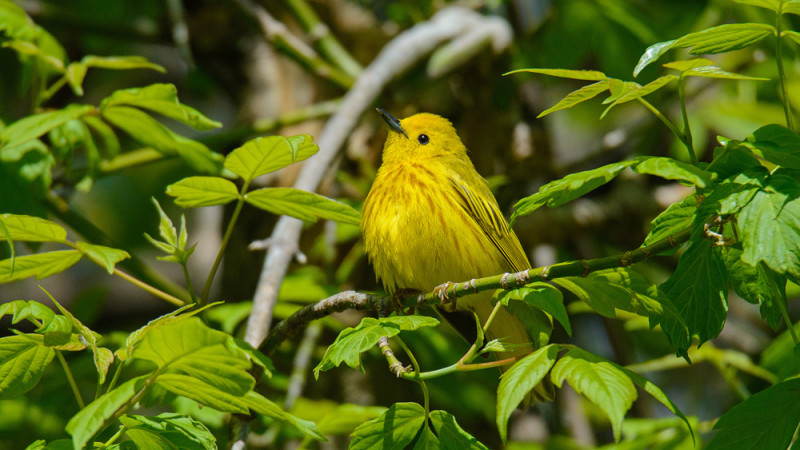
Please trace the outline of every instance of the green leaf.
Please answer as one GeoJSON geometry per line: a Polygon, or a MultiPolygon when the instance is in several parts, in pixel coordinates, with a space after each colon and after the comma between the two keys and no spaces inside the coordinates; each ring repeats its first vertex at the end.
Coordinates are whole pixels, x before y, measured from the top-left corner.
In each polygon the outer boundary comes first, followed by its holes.
{"type": "Polygon", "coordinates": [[[66,230],[59,225],[51,221],[37,217],[31,216],[11,214],[1,214],[0,221],[4,226],[2,229],[6,237],[14,241],[45,242],[64,242],[66,239],[66,230]]]}
{"type": "Polygon", "coordinates": [[[737,3],[750,5],[768,9],[777,12],[783,2],[782,0],[735,0],[737,3]]]}
{"type": "Polygon", "coordinates": [[[170,84],[154,84],[146,87],[117,90],[101,102],[100,109],[104,112],[111,107],[121,105],[133,106],[150,110],[190,126],[198,130],[203,131],[221,127],[222,124],[207,117],[195,109],[181,103],[178,98],[176,86],[170,84]]]}
{"type": "Polygon", "coordinates": [[[154,70],[163,73],[167,72],[163,67],[149,61],[145,58],[140,56],[110,56],[106,57],[90,55],[86,55],[80,62],[74,62],[69,64],[66,69],[67,79],[69,83],[76,95],[83,96],[82,84],[86,73],[89,67],[120,70],[144,68],[154,70]]]}
{"type": "Polygon", "coordinates": [[[731,140],[726,140],[723,147],[717,147],[714,151],[713,160],[705,169],[717,174],[717,179],[726,179],[746,170],[761,165],[758,159],[754,157],[750,150],[739,141],[731,140]]]}
{"type": "Polygon", "coordinates": [[[757,191],[750,202],[743,207],[738,217],[739,230],[743,249],[742,260],[753,267],[762,261],[775,272],[788,274],[790,278],[800,279],[800,197],[800,185],[793,176],[784,174],[779,171],[769,177],[763,189],[757,191]]]}
{"type": "Polygon", "coordinates": [[[126,415],[121,416],[119,420],[125,428],[125,434],[140,448],[184,449],[189,450],[213,450],[217,449],[216,439],[206,426],[190,417],[173,413],[163,413],[156,416],[126,415]]]}
{"type": "Polygon", "coordinates": [[[793,377],[800,371],[800,358],[797,357],[793,337],[793,333],[800,333],[800,323],[796,322],[793,326],[793,330],[785,330],[767,346],[761,354],[760,362],[760,366],[776,375],[779,379],[783,379],[793,377]]]}
{"type": "Polygon", "coordinates": [[[609,284],[603,280],[596,280],[580,277],[561,277],[563,278],[554,279],[553,282],[576,295],[579,299],[588,305],[591,309],[605,317],[612,318],[616,317],[615,307],[623,305],[620,301],[625,294],[624,289],[619,286],[609,284]]]}
{"type": "Polygon", "coordinates": [[[609,182],[627,167],[633,165],[636,161],[624,161],[603,166],[596,169],[570,174],[563,178],[546,184],[535,194],[520,200],[515,204],[515,210],[511,218],[512,224],[519,217],[530,214],[537,209],[545,204],[551,207],[557,207],[582,196],[591,191],[609,182]]]}
{"type": "Polygon", "coordinates": [[[113,129],[97,116],[87,116],[82,118],[82,119],[91,130],[100,138],[101,146],[105,151],[109,157],[114,157],[120,153],[120,146],[119,141],[113,129]]]}
{"type": "Polygon", "coordinates": [[[570,108],[582,102],[592,99],[600,93],[609,89],[608,81],[602,80],[588,85],[587,85],[570,93],[555,105],[539,114],[537,118],[543,117],[553,112],[570,108]]]}
{"type": "Polygon", "coordinates": [[[542,74],[556,77],[580,80],[599,81],[608,79],[608,77],[602,72],[590,70],[578,70],[556,69],[544,69],[531,68],[527,69],[519,69],[505,73],[504,76],[507,75],[526,72],[531,73],[542,74]]]}
{"type": "Polygon", "coordinates": [[[36,386],[48,365],[52,360],[55,354],[53,349],[44,345],[43,336],[34,334],[22,334],[18,335],[0,338],[0,400],[12,398],[20,396],[36,386]]]}
{"type": "Polygon", "coordinates": [[[194,306],[190,304],[152,320],[144,326],[129,334],[123,347],[116,351],[117,356],[122,362],[131,357],[131,355],[138,344],[150,331],[157,328],[166,326],[174,322],[184,320],[194,315],[207,308],[196,308],[189,312],[184,312],[194,306]]]}
{"type": "Polygon", "coordinates": [[[700,239],[694,241],[680,258],[678,265],[674,273],[661,287],[674,304],[683,320],[683,324],[669,316],[665,316],[660,321],[660,325],[678,355],[685,356],[693,337],[697,337],[699,345],[718,335],[724,325],[727,313],[727,275],[719,249],[706,239],[700,239]]]}
{"type": "MultiPolygon", "coordinates": [[[[782,36],[790,38],[791,40],[795,42],[795,44],[800,45],[800,32],[795,31],[791,30],[785,30],[783,31],[782,32],[782,36]]],[[[796,6],[797,11],[793,13],[800,15],[800,5],[796,6]]]]}
{"type": "Polygon", "coordinates": [[[219,205],[228,203],[239,198],[239,193],[234,183],[229,180],[219,177],[197,176],[185,178],[178,182],[168,186],[166,190],[167,194],[176,198],[175,202],[180,206],[185,208],[209,206],[219,205]]]}
{"type": "Polygon", "coordinates": [[[721,25],[687,35],[675,40],[658,43],[650,46],[641,57],[634,70],[634,76],[638,75],[643,68],[656,60],[667,51],[672,48],[679,48],[690,47],[690,54],[713,54],[727,52],[742,49],[750,46],[775,33],[775,28],[770,25],[753,23],[734,23],[721,25]]]}
{"type": "Polygon", "coordinates": [[[561,347],[555,343],[541,348],[517,362],[501,376],[501,380],[498,388],[496,422],[501,438],[505,442],[507,438],[507,424],[511,415],[531,390],[541,382],[554,365],[561,347]]]}
{"type": "Polygon", "coordinates": [[[689,60],[681,60],[663,64],[663,67],[669,68],[678,71],[682,73],[687,71],[698,67],[709,66],[713,65],[713,61],[705,58],[696,58],[689,60]]]}
{"type": "Polygon", "coordinates": [[[72,104],[62,109],[28,116],[17,121],[0,130],[0,155],[5,149],[17,146],[37,138],[68,121],[79,118],[95,110],[92,105],[80,105],[72,104]]]}
{"type": "Polygon", "coordinates": [[[628,369],[613,363],[612,364],[624,373],[640,388],[649,394],[655,399],[668,408],[668,410],[683,421],[687,427],[692,437],[692,441],[694,442],[694,432],[691,424],[685,415],[680,410],[666,395],[660,388],[640,375],[628,369]]]}
{"type": "Polygon", "coordinates": [[[697,67],[687,71],[682,74],[684,77],[693,76],[710,78],[739,80],[762,81],[769,81],[769,78],[758,77],[754,77],[728,72],[716,66],[709,65],[707,66],[697,67]]]}
{"type": "Polygon", "coordinates": [[[438,410],[430,412],[430,420],[439,439],[440,443],[440,448],[444,450],[453,450],[480,449],[484,450],[488,449],[474,437],[462,429],[458,424],[454,416],[446,411],[438,410]]]}
{"type": "Polygon", "coordinates": [[[800,169],[800,136],[788,129],[780,125],[772,124],[760,128],[747,138],[747,143],[752,144],[748,147],[756,151],[757,155],[773,163],[786,168],[795,169],[800,169]]]}
{"type": "Polygon", "coordinates": [[[358,211],[347,205],[314,193],[294,188],[264,188],[248,192],[245,196],[245,200],[252,205],[275,214],[291,216],[304,221],[315,221],[319,219],[332,220],[353,225],[359,225],[361,217],[358,211]]]}
{"type": "Polygon", "coordinates": [[[678,79],[678,77],[671,75],[665,75],[643,86],[638,86],[632,89],[625,89],[623,94],[614,96],[614,100],[601,114],[600,118],[603,119],[612,108],[620,104],[635,100],[656,91],[671,82],[678,79]]]}
{"type": "Polygon", "coordinates": [[[353,368],[361,368],[360,354],[365,351],[377,345],[379,339],[384,336],[389,337],[397,335],[401,331],[414,330],[421,327],[438,325],[439,321],[434,318],[425,316],[395,316],[379,319],[365,317],[356,328],[348,327],[339,334],[334,342],[327,349],[321,361],[314,370],[314,374],[317,379],[320,372],[339,366],[343,362],[353,368]]]}
{"type": "Polygon", "coordinates": [[[172,393],[186,397],[203,405],[224,412],[244,414],[248,413],[249,404],[245,399],[242,394],[234,394],[230,393],[199,380],[192,376],[176,373],[166,373],[156,377],[156,385],[161,387],[172,393]]]}
{"type": "Polygon", "coordinates": [[[643,275],[633,269],[624,267],[608,269],[593,272],[585,279],[595,284],[604,283],[618,290],[611,300],[615,308],[630,312],[638,315],[655,319],[668,315],[682,324],[682,319],[675,306],[662,290],[643,275]]]}
{"type": "Polygon", "coordinates": [[[350,433],[359,425],[376,418],[385,412],[388,408],[377,406],[364,406],[352,404],[342,404],[323,416],[317,423],[320,432],[324,435],[336,435],[346,433],[350,433]]]}
{"type": "Polygon", "coordinates": [[[149,146],[165,155],[177,155],[184,159],[192,168],[201,172],[215,174],[221,172],[222,156],[211,151],[203,144],[176,134],[147,114],[135,108],[127,106],[107,106],[102,111],[103,118],[124,131],[142,144],[149,146]]]}
{"type": "Polygon", "coordinates": [[[768,172],[766,168],[760,166],[743,171],[732,178],[724,180],[702,201],[698,208],[695,218],[695,222],[700,225],[712,214],[724,215],[737,213],[750,202],[763,185],[768,176],[768,172]]]}
{"type": "Polygon", "coordinates": [[[535,282],[520,288],[501,292],[499,300],[502,304],[507,306],[510,300],[516,300],[523,301],[534,307],[550,314],[562,325],[569,336],[573,336],[566,308],[563,301],[563,297],[560,291],[554,287],[546,283],[540,282],[535,282]]]}
{"type": "Polygon", "coordinates": [[[621,435],[621,430],[623,418],[636,398],[637,394],[634,384],[624,371],[617,366],[606,360],[576,347],[570,347],[569,351],[560,358],[551,371],[551,376],[553,383],[560,388],[566,380],[578,394],[584,395],[587,399],[600,408],[608,417],[611,423],[615,440],[619,442],[621,435]]]}
{"type": "Polygon", "coordinates": [[[38,279],[42,279],[67,269],[79,261],[82,255],[78,250],[63,250],[61,251],[56,251],[15,257],[12,269],[12,261],[8,259],[0,261],[0,284],[14,281],[34,276],[38,279]]]}
{"type": "Polygon", "coordinates": [[[107,421],[135,395],[138,390],[142,388],[147,377],[146,375],[129,380],[116,388],[100,397],[81,410],[69,420],[65,430],[71,434],[74,448],[79,449],[83,448],[92,438],[97,433],[107,425],[107,421]]]}
{"type": "Polygon", "coordinates": [[[609,84],[611,95],[603,100],[602,104],[607,104],[612,103],[631,92],[642,88],[642,86],[635,82],[629,82],[616,79],[609,79],[609,84]]]}
{"type": "Polygon", "coordinates": [[[287,423],[308,437],[321,441],[328,441],[313,422],[301,419],[285,411],[276,404],[258,393],[251,391],[246,394],[245,399],[249,407],[258,413],[281,421],[287,423]]]}
{"type": "Polygon", "coordinates": [[[635,164],[631,167],[634,172],[658,176],[665,179],[683,182],[700,188],[704,188],[710,184],[714,178],[714,174],[698,168],[692,165],[667,157],[638,157],[635,164]]]}
{"type": "Polygon", "coordinates": [[[711,450],[736,448],[741,449],[779,449],[788,448],[800,420],[800,379],[791,379],[768,388],[751,396],[743,402],[735,406],[723,415],[714,426],[717,433],[706,448],[711,450]]]}
{"type": "Polygon", "coordinates": [[[748,302],[760,305],[760,314],[773,329],[777,331],[782,321],[781,309],[788,307],[785,290],[787,281],[786,276],[770,270],[763,262],[754,267],[741,260],[742,251],[735,247],[729,247],[723,254],[726,269],[731,279],[732,286],[737,294],[748,302]],[[778,304],[784,304],[782,308],[778,304]]]}
{"type": "Polygon", "coordinates": [[[103,246],[80,241],[76,242],[78,249],[85,255],[98,264],[106,268],[109,274],[113,274],[116,264],[125,259],[130,258],[130,254],[123,250],[103,246]]]}
{"type": "Polygon", "coordinates": [[[296,162],[304,160],[318,152],[318,148],[310,135],[298,135],[293,137],[272,136],[259,138],[249,141],[242,146],[232,151],[225,159],[225,168],[236,174],[248,182],[259,176],[278,170],[296,162]]]}
{"type": "Polygon", "coordinates": [[[420,434],[414,446],[413,450],[439,450],[442,446],[442,445],[438,438],[428,426],[423,426],[420,434]]]}
{"type": "Polygon", "coordinates": [[[686,229],[691,226],[694,219],[697,208],[697,198],[693,195],[691,195],[680,202],[674,203],[650,222],[653,226],[645,240],[643,246],[648,247],[659,241],[686,229]]]}
{"type": "MultiPolygon", "coordinates": [[[[241,396],[253,388],[255,381],[246,370],[250,368],[250,362],[242,351],[231,342],[232,338],[224,333],[210,328],[197,317],[189,317],[181,320],[175,320],[147,330],[135,346],[131,356],[135,358],[145,359],[153,362],[161,369],[178,370],[191,376],[195,382],[208,384],[205,394],[213,390],[217,390],[231,396],[241,396]]],[[[173,388],[166,387],[172,392],[206,403],[180,391],[183,379],[173,380],[173,388]]],[[[211,406],[224,411],[232,411],[228,409],[220,409],[207,402],[211,406]]]]}
{"type": "Polygon", "coordinates": [[[379,448],[386,450],[403,450],[411,443],[424,425],[425,421],[425,412],[421,405],[414,403],[395,403],[379,417],[361,425],[353,432],[350,446],[350,450],[369,450],[379,448]]]}
{"type": "MultiPolygon", "coordinates": [[[[8,314],[12,314],[12,325],[24,320],[28,320],[32,323],[41,322],[42,326],[36,329],[38,333],[46,329],[54,319],[55,315],[52,309],[38,302],[34,301],[15,300],[0,304],[0,318],[8,314]]],[[[71,331],[71,324],[70,327],[65,329],[61,329],[58,331],[71,331]]]]}
{"type": "Polygon", "coordinates": [[[788,13],[798,15],[800,15],[800,3],[795,0],[788,0],[784,2],[783,1],[782,10],[780,10],[784,13],[788,13]]]}

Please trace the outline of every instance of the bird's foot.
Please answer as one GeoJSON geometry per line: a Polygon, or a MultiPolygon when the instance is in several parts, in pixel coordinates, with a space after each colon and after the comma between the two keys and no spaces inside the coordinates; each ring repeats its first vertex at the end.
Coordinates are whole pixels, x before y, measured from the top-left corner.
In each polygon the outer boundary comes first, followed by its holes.
{"type": "Polygon", "coordinates": [[[395,291],[392,295],[392,302],[396,310],[404,315],[413,315],[415,312],[415,307],[405,307],[401,301],[406,297],[412,295],[417,295],[421,292],[419,290],[411,288],[402,288],[395,291]]]}
{"type": "Polygon", "coordinates": [[[457,297],[452,293],[448,291],[456,285],[453,283],[448,281],[432,289],[434,294],[438,296],[440,300],[442,308],[446,311],[451,312],[455,311],[457,306],[457,297]]]}

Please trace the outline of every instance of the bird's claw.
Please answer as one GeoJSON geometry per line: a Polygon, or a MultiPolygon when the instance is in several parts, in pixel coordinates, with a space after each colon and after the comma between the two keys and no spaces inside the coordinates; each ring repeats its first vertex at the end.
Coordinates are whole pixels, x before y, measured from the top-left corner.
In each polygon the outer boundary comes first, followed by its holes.
{"type": "Polygon", "coordinates": [[[436,287],[435,287],[433,291],[435,295],[439,297],[442,306],[446,311],[451,312],[455,311],[457,306],[457,297],[454,295],[451,297],[450,289],[456,285],[449,281],[448,281],[436,287]]]}
{"type": "Polygon", "coordinates": [[[394,292],[391,297],[395,309],[404,315],[413,315],[415,312],[415,307],[405,307],[402,302],[405,297],[410,295],[419,293],[419,291],[415,289],[407,288],[401,288],[394,292]]]}

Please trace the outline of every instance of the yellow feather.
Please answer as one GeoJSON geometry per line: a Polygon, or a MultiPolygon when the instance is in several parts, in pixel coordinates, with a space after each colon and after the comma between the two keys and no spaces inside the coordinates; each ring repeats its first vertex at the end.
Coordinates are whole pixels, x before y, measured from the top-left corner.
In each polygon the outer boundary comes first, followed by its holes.
{"type": "MultiPolygon", "coordinates": [[[[421,113],[389,125],[396,129],[389,133],[383,151],[383,162],[364,205],[361,224],[366,252],[386,290],[390,293],[406,288],[427,292],[448,281],[456,282],[530,268],[530,264],[516,236],[504,218],[486,182],[477,172],[467,155],[467,151],[449,120],[436,115],[421,113]]],[[[496,317],[487,333],[489,339],[502,338],[521,347],[500,357],[521,356],[534,350],[532,340],[524,325],[503,308],[496,317]]],[[[490,292],[461,298],[457,303],[458,309],[476,312],[481,321],[485,321],[492,309],[490,292]]],[[[538,391],[538,398],[550,398],[552,386],[538,391]]]]}

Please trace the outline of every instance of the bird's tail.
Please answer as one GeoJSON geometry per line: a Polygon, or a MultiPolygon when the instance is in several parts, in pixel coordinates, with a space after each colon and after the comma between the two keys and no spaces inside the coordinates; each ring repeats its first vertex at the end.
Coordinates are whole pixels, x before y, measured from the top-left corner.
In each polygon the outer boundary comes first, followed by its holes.
{"type": "MultiPolygon", "coordinates": [[[[486,342],[495,339],[501,339],[505,343],[516,347],[510,352],[498,352],[496,356],[498,360],[515,357],[519,360],[536,350],[533,340],[525,326],[505,308],[501,308],[497,313],[492,323],[487,331],[486,342]]],[[[528,393],[520,406],[524,408],[538,402],[545,402],[554,400],[554,387],[549,377],[546,377],[528,393]]],[[[499,367],[502,374],[506,372],[513,364],[499,367]]]]}

